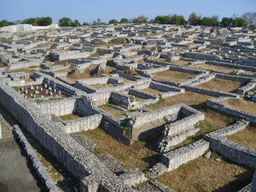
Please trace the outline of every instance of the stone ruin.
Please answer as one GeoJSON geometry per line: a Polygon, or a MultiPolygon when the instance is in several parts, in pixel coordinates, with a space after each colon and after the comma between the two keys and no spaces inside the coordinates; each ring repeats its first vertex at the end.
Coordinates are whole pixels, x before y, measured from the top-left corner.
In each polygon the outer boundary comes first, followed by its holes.
{"type": "MultiPolygon", "coordinates": [[[[57,191],[56,186],[36,156],[22,132],[24,128],[68,170],[72,175],[80,180],[79,191],[153,191],[152,185],[160,191],[174,191],[155,179],[160,176],[177,168],[183,164],[202,156],[209,150],[216,152],[235,163],[255,169],[255,150],[227,140],[226,136],[246,128],[248,124],[255,124],[256,115],[221,103],[228,98],[243,98],[256,103],[255,86],[255,43],[250,36],[254,33],[240,30],[238,34],[228,29],[217,29],[219,34],[209,35],[210,28],[188,26],[184,27],[148,24],[135,26],[131,25],[89,27],[86,31],[83,27],[48,31],[35,30],[33,34],[27,33],[21,34],[17,33],[0,37],[0,49],[2,53],[0,60],[0,104],[8,110],[18,121],[22,127],[14,126],[15,137],[19,139],[40,179],[49,191],[57,191]],[[103,153],[97,156],[93,153],[96,143],[78,133],[84,131],[93,130],[97,127],[102,128],[106,133],[111,135],[127,145],[131,145],[137,141],[142,140],[151,136],[160,135],[155,142],[155,148],[161,160],[145,172],[135,170],[126,169],[124,164],[109,154],[103,153]],[[201,131],[197,124],[206,118],[204,113],[193,106],[181,103],[177,103],[153,110],[147,106],[161,102],[166,99],[180,96],[188,91],[205,95],[212,97],[205,102],[206,109],[213,109],[221,113],[241,119],[231,125],[206,134],[199,139],[176,149],[171,148],[201,131]],[[232,92],[208,89],[199,87],[202,83],[209,82],[217,78],[243,83],[237,90],[232,92]],[[154,77],[154,73],[163,73],[172,71],[191,74],[189,78],[177,81],[174,74],[164,80],[154,77]],[[123,111],[123,115],[113,115],[99,106],[104,105],[123,111]],[[69,115],[76,115],[76,119],[66,120],[62,118],[69,115]],[[2,39],[14,41],[12,44],[1,42],[2,39]],[[36,104],[37,99],[45,100],[36,104]],[[143,183],[141,188],[136,184],[143,183]],[[229,68],[229,72],[225,72],[225,68],[229,68]]],[[[240,189],[245,192],[250,190],[251,184],[240,189]]]]}

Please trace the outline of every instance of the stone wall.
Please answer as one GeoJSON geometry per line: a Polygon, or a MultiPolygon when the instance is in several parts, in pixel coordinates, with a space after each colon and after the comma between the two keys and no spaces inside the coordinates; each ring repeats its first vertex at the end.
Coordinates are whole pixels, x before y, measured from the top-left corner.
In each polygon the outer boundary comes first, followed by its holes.
{"type": "Polygon", "coordinates": [[[76,99],[74,98],[64,98],[66,99],[51,101],[49,101],[37,104],[37,106],[40,110],[42,113],[49,114],[53,114],[57,116],[62,116],[74,113],[76,111],[76,107],[75,102],[76,104],[76,99]]]}
{"type": "Polygon", "coordinates": [[[241,130],[245,129],[248,124],[248,122],[243,121],[239,121],[234,124],[219,130],[210,133],[205,135],[204,138],[210,142],[210,149],[217,152],[224,156],[224,157],[233,161],[239,164],[240,164],[254,168],[256,168],[256,151],[255,149],[246,147],[228,140],[227,141],[226,135],[231,135],[241,130]]]}
{"type": "Polygon", "coordinates": [[[162,155],[162,159],[161,161],[166,167],[167,165],[168,171],[169,171],[173,170],[177,168],[181,165],[197,158],[203,155],[209,148],[209,142],[206,141],[202,139],[198,141],[197,141],[185,146],[175,150],[173,150],[169,152],[162,155]]]}
{"type": "Polygon", "coordinates": [[[254,88],[255,86],[256,88],[256,80],[252,80],[254,81],[251,81],[247,84],[244,86],[239,88],[237,91],[238,94],[242,94],[243,95],[248,91],[254,88]]]}
{"type": "Polygon", "coordinates": [[[30,102],[26,100],[19,94],[10,87],[7,86],[0,82],[0,102],[5,108],[9,109],[9,112],[38,140],[44,148],[45,148],[56,157],[56,159],[64,165],[66,169],[70,171],[74,176],[81,179],[87,176],[92,175],[94,178],[93,183],[100,183],[103,189],[112,191],[115,188],[121,191],[129,187],[124,185],[122,181],[105,167],[93,154],[84,148],[79,144],[71,137],[62,130],[66,129],[62,123],[55,123],[51,121],[51,117],[48,115],[43,115],[40,110],[35,107],[30,102]]]}
{"type": "Polygon", "coordinates": [[[14,137],[18,140],[22,147],[22,148],[25,152],[25,154],[28,158],[37,174],[40,180],[45,186],[46,189],[45,190],[53,192],[57,192],[59,191],[54,183],[52,179],[47,172],[45,168],[40,161],[32,148],[28,142],[26,138],[23,134],[18,125],[14,125],[13,127],[13,131],[14,137]]]}
{"type": "Polygon", "coordinates": [[[225,92],[221,91],[216,91],[209,89],[197,87],[186,85],[185,85],[181,87],[186,89],[184,90],[188,90],[194,92],[208,95],[218,97],[230,97],[239,98],[239,95],[232,93],[225,92]]]}
{"type": "Polygon", "coordinates": [[[200,53],[195,53],[189,52],[182,55],[185,57],[186,57],[199,60],[218,60],[222,59],[221,56],[212,54],[200,53]]]}
{"type": "Polygon", "coordinates": [[[220,78],[230,80],[242,82],[249,82],[254,79],[251,79],[253,78],[243,76],[239,76],[231,75],[220,73],[216,73],[216,78],[220,78]]]}
{"type": "Polygon", "coordinates": [[[244,119],[253,123],[256,123],[256,115],[233,108],[232,108],[228,105],[220,103],[220,99],[223,100],[223,98],[217,99],[211,98],[213,99],[208,99],[206,103],[208,107],[212,108],[218,111],[218,112],[226,114],[232,116],[238,117],[244,119]]]}
{"type": "Polygon", "coordinates": [[[102,115],[100,114],[97,114],[93,115],[80,118],[73,120],[66,121],[64,122],[65,128],[65,132],[70,134],[71,133],[79,132],[84,131],[95,129],[97,127],[98,127],[102,119],[102,115]]]}

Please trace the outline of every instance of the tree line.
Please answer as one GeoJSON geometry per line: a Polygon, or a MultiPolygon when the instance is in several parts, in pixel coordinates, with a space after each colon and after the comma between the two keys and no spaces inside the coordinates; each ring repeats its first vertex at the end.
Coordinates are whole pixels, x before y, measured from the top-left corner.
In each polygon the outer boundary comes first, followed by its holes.
{"type": "MultiPolygon", "coordinates": [[[[123,18],[119,20],[119,21],[115,19],[111,19],[108,24],[131,23],[137,24],[148,23],[169,24],[182,25],[199,25],[208,26],[231,27],[249,27],[256,30],[256,12],[246,12],[240,17],[234,15],[233,17],[223,17],[220,21],[219,16],[215,15],[208,17],[203,17],[194,12],[190,14],[190,15],[187,21],[185,19],[183,15],[174,14],[170,15],[159,15],[149,21],[147,16],[141,15],[137,17],[131,19],[123,18]]],[[[46,26],[52,23],[52,17],[38,17],[36,18],[28,18],[21,21],[12,22],[5,20],[0,21],[0,27],[17,24],[30,24],[34,26],[46,26]]],[[[74,27],[78,26],[95,25],[103,25],[108,23],[103,22],[98,18],[91,23],[85,22],[81,24],[77,19],[73,20],[68,17],[63,17],[58,22],[59,26],[74,27]]]]}

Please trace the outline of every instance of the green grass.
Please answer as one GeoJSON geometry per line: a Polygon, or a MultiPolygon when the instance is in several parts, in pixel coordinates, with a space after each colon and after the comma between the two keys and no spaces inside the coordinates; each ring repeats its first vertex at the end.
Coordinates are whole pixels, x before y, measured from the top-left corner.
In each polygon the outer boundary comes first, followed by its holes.
{"type": "Polygon", "coordinates": [[[50,98],[48,99],[37,99],[34,101],[38,104],[51,101],[60,100],[64,98],[50,98]]]}

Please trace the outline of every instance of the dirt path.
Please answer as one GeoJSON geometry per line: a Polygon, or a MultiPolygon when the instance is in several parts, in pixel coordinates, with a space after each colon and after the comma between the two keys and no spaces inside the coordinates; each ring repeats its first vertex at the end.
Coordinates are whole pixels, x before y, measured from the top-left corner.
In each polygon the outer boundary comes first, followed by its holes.
{"type": "Polygon", "coordinates": [[[15,122],[9,115],[4,108],[0,105],[0,121],[2,129],[2,134],[3,138],[0,141],[0,191],[9,192],[17,192],[21,191],[32,192],[42,191],[39,186],[43,186],[35,179],[34,171],[30,169],[31,165],[29,164],[20,147],[16,141],[13,137],[12,132],[12,126],[15,122]]]}

